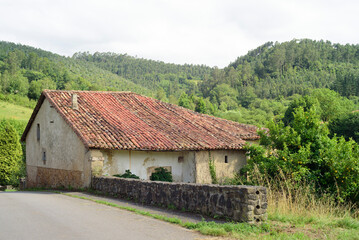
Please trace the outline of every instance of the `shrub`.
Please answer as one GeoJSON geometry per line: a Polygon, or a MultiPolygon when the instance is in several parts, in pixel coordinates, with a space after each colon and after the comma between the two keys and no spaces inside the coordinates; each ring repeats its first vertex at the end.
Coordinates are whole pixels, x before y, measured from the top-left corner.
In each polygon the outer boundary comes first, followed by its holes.
{"type": "Polygon", "coordinates": [[[329,132],[326,124],[321,123],[320,118],[312,108],[305,112],[301,107],[295,110],[293,121],[289,123],[289,126],[284,126],[284,122],[271,122],[268,126],[269,130],[269,134],[261,133],[261,146],[247,146],[246,149],[250,158],[247,165],[243,168],[242,173],[247,172],[250,180],[255,167],[257,167],[261,173],[270,179],[277,179],[280,172],[285,176],[289,176],[295,182],[304,182],[311,183],[318,194],[322,194],[326,192],[336,196],[336,199],[340,201],[344,200],[359,201],[359,146],[352,140],[346,142],[344,138],[328,137],[329,132]]]}
{"type": "Polygon", "coordinates": [[[123,178],[129,178],[138,179],[140,178],[136,175],[132,173],[131,172],[129,169],[124,171],[126,172],[123,174],[117,174],[112,176],[123,178]]]}
{"type": "Polygon", "coordinates": [[[16,185],[17,179],[19,177],[22,155],[22,149],[19,140],[18,134],[13,126],[6,120],[1,120],[0,123],[0,185],[9,185],[11,184],[16,185]]]}
{"type": "Polygon", "coordinates": [[[151,174],[150,179],[150,180],[155,181],[160,181],[171,182],[173,181],[171,172],[169,172],[166,168],[160,167],[158,168],[156,168],[154,173],[151,174]]]}
{"type": "Polygon", "coordinates": [[[349,112],[351,113],[343,114],[335,118],[330,121],[328,126],[332,135],[336,134],[339,136],[343,136],[347,141],[351,138],[357,142],[359,143],[359,112],[349,112]]]}

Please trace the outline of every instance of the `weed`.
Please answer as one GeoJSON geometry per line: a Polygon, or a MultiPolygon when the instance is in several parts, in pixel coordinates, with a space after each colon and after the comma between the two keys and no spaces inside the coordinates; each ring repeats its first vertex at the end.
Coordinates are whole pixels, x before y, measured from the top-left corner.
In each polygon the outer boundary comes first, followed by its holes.
{"type": "Polygon", "coordinates": [[[169,204],[167,207],[168,209],[175,210],[176,208],[173,204],[169,204]]]}

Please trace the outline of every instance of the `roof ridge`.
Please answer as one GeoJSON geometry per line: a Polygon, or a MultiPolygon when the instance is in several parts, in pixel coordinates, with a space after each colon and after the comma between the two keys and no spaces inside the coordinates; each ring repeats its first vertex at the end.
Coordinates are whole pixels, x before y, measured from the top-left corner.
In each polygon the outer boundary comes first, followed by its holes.
{"type": "Polygon", "coordinates": [[[43,92],[62,92],[75,93],[79,92],[80,93],[104,93],[108,94],[115,93],[120,93],[131,94],[140,95],[140,94],[130,91],[99,91],[83,90],[60,90],[48,89],[44,89],[43,92]]]}

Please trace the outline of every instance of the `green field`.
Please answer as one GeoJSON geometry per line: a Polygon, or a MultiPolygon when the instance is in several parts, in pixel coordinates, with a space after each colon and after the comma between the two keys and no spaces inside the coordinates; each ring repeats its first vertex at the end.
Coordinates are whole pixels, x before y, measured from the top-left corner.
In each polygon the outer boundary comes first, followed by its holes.
{"type": "Polygon", "coordinates": [[[0,119],[13,119],[17,120],[28,121],[32,113],[33,109],[28,108],[10,103],[2,101],[0,101],[0,119]]]}

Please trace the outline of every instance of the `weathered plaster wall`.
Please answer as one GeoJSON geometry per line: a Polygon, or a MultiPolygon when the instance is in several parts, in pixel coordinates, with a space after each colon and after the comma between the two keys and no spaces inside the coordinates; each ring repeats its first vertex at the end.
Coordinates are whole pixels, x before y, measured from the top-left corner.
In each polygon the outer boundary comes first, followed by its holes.
{"type": "Polygon", "coordinates": [[[130,198],[145,204],[160,205],[166,207],[174,207],[180,210],[185,209],[188,211],[193,211],[212,216],[228,217],[236,221],[248,222],[252,223],[265,221],[267,217],[266,211],[267,207],[266,187],[246,186],[225,186],[206,184],[172,183],[144,181],[132,179],[117,178],[109,177],[94,177],[92,181],[92,188],[107,194],[119,197],[130,198]]]}
{"type": "Polygon", "coordinates": [[[108,176],[112,176],[115,174],[123,174],[128,168],[133,173],[140,177],[140,179],[148,180],[151,173],[156,167],[165,167],[171,170],[174,182],[207,183],[211,183],[212,181],[209,169],[209,161],[210,157],[214,161],[217,178],[220,180],[229,177],[233,177],[239,170],[242,167],[246,164],[246,157],[244,151],[226,150],[204,151],[165,152],[147,151],[110,150],[100,150],[104,160],[103,164],[102,175],[108,176]]]}
{"type": "Polygon", "coordinates": [[[45,99],[30,129],[26,138],[27,181],[28,187],[46,185],[56,187],[61,186],[68,187],[69,185],[79,187],[85,187],[90,185],[91,175],[89,157],[89,152],[79,138],[70,127],[56,111],[51,105],[47,99],[45,99]],[[37,140],[37,124],[40,124],[40,140],[37,140]],[[46,151],[46,161],[43,161],[43,155],[46,151]],[[47,168],[49,171],[45,172],[47,168]]]}
{"type": "Polygon", "coordinates": [[[116,150],[102,150],[101,152],[103,155],[104,159],[102,175],[111,176],[115,174],[123,174],[128,169],[142,179],[149,179],[151,172],[157,167],[166,167],[171,170],[174,182],[195,182],[195,175],[194,152],[167,152],[145,151],[116,150]]]}
{"type": "Polygon", "coordinates": [[[200,151],[196,152],[195,156],[196,162],[196,183],[211,183],[212,181],[209,168],[209,161],[210,157],[213,160],[216,172],[217,179],[220,181],[227,177],[233,177],[235,173],[238,173],[239,169],[243,167],[246,163],[246,158],[245,151],[241,150],[215,150],[213,151],[200,151]],[[225,161],[227,155],[227,164],[225,161]]]}

